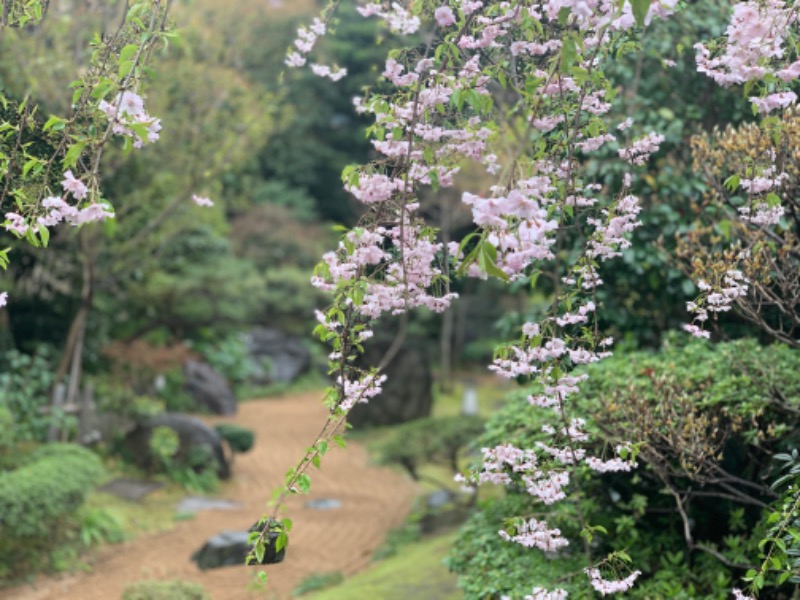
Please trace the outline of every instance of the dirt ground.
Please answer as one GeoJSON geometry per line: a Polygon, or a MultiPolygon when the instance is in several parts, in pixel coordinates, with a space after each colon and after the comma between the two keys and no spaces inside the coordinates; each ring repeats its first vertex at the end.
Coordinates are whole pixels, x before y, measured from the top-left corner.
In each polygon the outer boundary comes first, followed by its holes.
{"type": "Polygon", "coordinates": [[[312,573],[340,571],[347,577],[366,567],[374,550],[384,541],[387,531],[401,523],[410,509],[416,490],[413,483],[398,473],[369,465],[365,448],[351,442],[346,450],[335,448],[326,456],[322,470],[313,472],[311,495],[290,497],[285,515],[294,521],[286,560],[281,564],[264,567],[270,578],[267,590],[258,590],[255,584],[257,567],[233,566],[202,572],[189,558],[210,537],[225,530],[245,530],[266,511],[266,504],[286,470],[302,456],[303,449],[312,443],[326,416],[317,392],[288,397],[243,403],[236,418],[217,419],[213,422],[233,422],[255,430],[257,443],[249,453],[237,456],[233,469],[234,477],[219,496],[241,504],[238,509],[202,511],[191,520],[179,522],[171,531],[155,534],[144,534],[127,543],[105,547],[90,559],[92,572],[41,578],[35,584],[0,592],[0,600],[119,600],[126,584],[145,579],[183,579],[201,583],[215,600],[288,599],[292,590],[299,582],[312,573]],[[314,498],[334,498],[342,502],[342,507],[325,511],[304,508],[305,503],[314,498]]]}

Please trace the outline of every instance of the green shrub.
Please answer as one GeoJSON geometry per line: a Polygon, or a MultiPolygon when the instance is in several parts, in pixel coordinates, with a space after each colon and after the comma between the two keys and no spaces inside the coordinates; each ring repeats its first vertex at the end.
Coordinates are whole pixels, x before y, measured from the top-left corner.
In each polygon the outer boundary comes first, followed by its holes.
{"type": "Polygon", "coordinates": [[[341,572],[337,572],[311,574],[305,578],[296,586],[292,592],[292,596],[296,597],[338,585],[345,580],[341,572]]]}
{"type": "Polygon", "coordinates": [[[86,495],[102,476],[104,472],[100,459],[90,451],[72,444],[49,444],[31,454],[26,464],[15,470],[0,473],[0,539],[47,536],[51,529],[58,526],[60,520],[81,505],[86,495]]]}
{"type": "Polygon", "coordinates": [[[50,405],[51,399],[50,393],[53,383],[53,372],[49,353],[45,347],[41,347],[35,354],[30,355],[14,350],[7,351],[0,356],[0,407],[5,407],[10,413],[14,423],[12,434],[14,441],[45,441],[50,426],[54,424],[63,427],[74,427],[75,418],[60,411],[42,412],[42,408],[50,405]]]}
{"type": "Polygon", "coordinates": [[[123,521],[118,515],[111,511],[101,508],[83,508],[80,513],[80,538],[85,546],[90,546],[106,542],[111,543],[118,543],[126,540],[126,535],[123,521]]]}
{"type": "Polygon", "coordinates": [[[14,439],[14,418],[9,409],[0,403],[0,452],[8,449],[13,445],[14,439]]]}
{"type": "MultiPolygon", "coordinates": [[[[613,550],[625,549],[643,575],[627,595],[632,598],[727,598],[745,571],[729,565],[761,564],[759,543],[770,529],[769,515],[780,508],[768,486],[782,475],[776,457],[786,456],[800,439],[800,353],[778,345],[763,347],[751,339],[713,345],[686,337],[668,337],[661,351],[622,353],[588,368],[589,377],[573,402],[573,416],[586,417],[593,453],[603,455],[623,440],[640,444],[639,467],[634,473],[597,474],[581,466],[571,479],[580,482],[581,497],[546,506],[510,487],[503,499],[482,501],[480,510],[462,529],[449,559],[449,567],[460,575],[467,600],[529,595],[532,586],[565,587],[573,598],[589,597],[584,579],[578,589],[570,589],[582,548],[578,523],[578,506],[589,524],[604,528],[609,534],[594,536],[591,552],[598,561],[613,550]],[[502,541],[496,532],[509,524],[506,518],[533,514],[561,530],[571,545],[555,559],[540,552],[502,541]],[[691,527],[692,545],[686,544],[683,521],[675,500],[675,492],[684,499],[682,508],[691,527]]],[[[521,448],[536,448],[536,441],[549,442],[541,427],[552,422],[552,414],[527,403],[530,390],[514,394],[487,423],[479,445],[489,448],[507,442],[521,448]]],[[[773,588],[766,597],[782,597],[788,590],[773,588]]],[[[778,577],[770,573],[766,584],[774,585],[778,577]]]]}
{"type": "Polygon", "coordinates": [[[76,511],[80,507],[88,493],[103,475],[104,471],[99,458],[89,450],[70,444],[50,444],[21,455],[14,470],[0,471],[0,581],[48,567],[62,570],[73,563],[77,555],[75,542],[78,538],[81,518],[76,511]]]}
{"type": "Polygon", "coordinates": [[[252,373],[254,369],[245,341],[239,334],[231,334],[224,337],[219,337],[215,335],[209,340],[194,341],[191,345],[192,349],[197,352],[218,372],[233,385],[245,382],[252,373]]]}
{"type": "Polygon", "coordinates": [[[172,460],[180,449],[180,439],[178,435],[171,427],[161,426],[153,430],[148,443],[149,449],[151,454],[162,467],[167,468],[172,465],[172,460]]]}
{"type": "Polygon", "coordinates": [[[211,597],[200,584],[179,580],[170,581],[142,581],[126,586],[123,592],[122,600],[211,600],[211,597]]]}
{"type": "Polygon", "coordinates": [[[394,436],[376,448],[382,464],[395,463],[404,467],[414,479],[418,479],[417,468],[424,462],[444,462],[450,466],[454,473],[460,471],[457,463],[459,453],[469,445],[483,430],[483,420],[475,416],[448,416],[446,417],[432,417],[416,420],[397,427],[394,436]]]}
{"type": "Polygon", "coordinates": [[[234,424],[219,424],[214,427],[219,434],[229,445],[232,451],[238,453],[243,453],[248,451],[254,446],[255,435],[253,431],[234,424]]]}

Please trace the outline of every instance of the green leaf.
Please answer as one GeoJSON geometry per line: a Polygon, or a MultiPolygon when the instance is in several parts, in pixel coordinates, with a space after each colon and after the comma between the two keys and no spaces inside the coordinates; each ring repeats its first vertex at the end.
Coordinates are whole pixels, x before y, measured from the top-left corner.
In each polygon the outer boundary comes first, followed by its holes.
{"type": "Polygon", "coordinates": [[[266,551],[265,545],[263,539],[258,539],[254,547],[254,551],[256,555],[257,561],[259,564],[262,563],[265,555],[265,549],[266,551]]]}
{"type": "Polygon", "coordinates": [[[615,553],[617,557],[624,561],[628,563],[632,563],[632,559],[628,553],[624,551],[618,551],[615,553]]]}
{"type": "Polygon", "coordinates": [[[63,129],[65,125],[65,120],[61,118],[54,115],[51,115],[42,128],[42,131],[47,131],[52,128],[56,131],[63,129]]]}
{"type": "Polygon", "coordinates": [[[568,71],[575,62],[577,58],[577,47],[574,38],[570,36],[563,39],[561,53],[561,67],[563,71],[568,71]]]}
{"type": "Polygon", "coordinates": [[[297,486],[301,493],[306,493],[310,492],[311,482],[310,478],[308,474],[303,473],[303,474],[298,475],[296,480],[297,486]]]}
{"type": "Polygon", "coordinates": [[[83,151],[86,146],[86,142],[76,142],[71,146],[67,152],[63,161],[63,165],[66,170],[76,165],[83,151]]]}
{"type": "Polygon", "coordinates": [[[282,531],[276,539],[275,543],[275,547],[276,553],[281,552],[286,546],[288,542],[288,536],[286,532],[282,531]]]}
{"type": "Polygon", "coordinates": [[[726,189],[730,192],[734,191],[739,188],[740,182],[740,178],[738,174],[735,174],[725,180],[724,185],[726,189]]]}
{"type": "Polygon", "coordinates": [[[119,62],[127,61],[131,61],[135,57],[138,50],[138,46],[134,44],[129,44],[124,47],[120,50],[119,57],[119,62]]]}
{"type": "Polygon", "coordinates": [[[340,448],[346,448],[347,443],[345,439],[340,435],[334,435],[332,439],[340,448]]]}
{"type": "Polygon", "coordinates": [[[320,455],[324,456],[327,452],[328,448],[328,444],[327,441],[323,440],[319,440],[317,443],[317,447],[319,451],[320,455]]]}
{"type": "Polygon", "coordinates": [[[636,24],[640,27],[644,27],[645,19],[649,10],[652,0],[631,0],[632,10],[636,24]]]}
{"type": "Polygon", "coordinates": [[[42,246],[46,248],[48,245],[50,237],[50,233],[46,226],[40,224],[38,227],[39,236],[42,242],[42,246]]]}

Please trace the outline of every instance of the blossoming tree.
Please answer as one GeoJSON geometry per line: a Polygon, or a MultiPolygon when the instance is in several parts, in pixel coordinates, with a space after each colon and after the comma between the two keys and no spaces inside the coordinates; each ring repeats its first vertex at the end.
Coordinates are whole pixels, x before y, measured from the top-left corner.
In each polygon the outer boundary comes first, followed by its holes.
{"type": "MultiPolygon", "coordinates": [[[[544,505],[565,501],[579,488],[579,468],[603,473],[633,470],[640,448],[625,442],[603,455],[592,453],[584,419],[570,402],[587,376],[579,368],[609,356],[613,341],[600,330],[595,292],[602,283],[598,265],[619,256],[630,244],[626,236],[637,227],[641,206],[631,190],[638,171],[664,140],[657,130],[633,139],[628,132],[637,115],[624,119],[610,117],[617,93],[604,71],[619,56],[637,51],[639,38],[654,19],[665,19],[681,8],[677,0],[419,0],[358,3],[363,17],[380,19],[392,34],[415,37],[407,49],[389,53],[382,76],[393,86],[390,93],[369,93],[355,100],[356,111],[375,117],[369,132],[380,159],[343,170],[345,188],[364,205],[364,215],[315,270],[313,284],[332,295],[331,308],[318,314],[317,336],[331,345],[330,372],[334,382],[323,399],[331,414],[299,463],[286,474],[282,495],[308,492],[311,466],[319,467],[332,442],[345,445],[341,435],[351,408],[378,395],[385,378],[381,371],[402,341],[400,336],[379,365],[367,370],[353,361],[372,335],[370,323],[383,315],[405,316],[417,307],[444,312],[456,296],[450,285],[456,277],[493,278],[506,282],[547,278],[554,293],[547,317],[524,324],[515,339],[498,348],[491,369],[502,376],[529,382],[529,402],[552,416],[544,431],[550,441],[526,449],[507,444],[483,449],[480,466],[460,478],[464,485],[517,485],[544,505]],[[461,199],[472,211],[474,230],[461,240],[445,243],[438,230],[423,219],[420,203],[442,188],[454,186],[462,169],[484,169],[493,182],[484,189],[464,191],[461,199]],[[599,184],[584,167],[584,159],[604,147],[614,147],[625,175],[612,186],[599,184]]],[[[12,199],[17,209],[5,211],[5,228],[35,245],[47,245],[48,229],[62,222],[77,225],[110,217],[113,211],[99,189],[99,167],[104,145],[117,135],[132,149],[159,139],[160,122],[147,114],[136,87],[154,45],[165,37],[165,4],[157,0],[134,2],[116,36],[97,40],[92,69],[75,85],[73,117],[52,117],[39,128],[28,105],[20,105],[18,126],[10,125],[0,134],[13,151],[3,154],[3,200],[12,199]],[[32,130],[44,138],[53,150],[42,156],[27,152],[27,134],[32,130]]],[[[800,74],[796,45],[797,10],[793,1],[738,2],[724,38],[697,41],[697,68],[723,86],[742,85],[762,128],[780,148],[783,122],[775,116],[798,100],[792,86],[800,74]]],[[[781,168],[774,151],[761,154],[730,180],[730,187],[746,190],[747,202],[737,209],[743,226],[768,231],[784,228],[786,209],[780,193],[791,175],[781,168]]],[[[621,549],[598,557],[591,538],[605,533],[578,510],[587,587],[604,595],[629,590],[639,575],[634,559],[621,549]]],[[[733,262],[698,283],[700,294],[688,307],[695,319],[685,327],[693,335],[708,336],[704,323],[748,296],[753,282],[733,262]]],[[[314,62],[315,43],[335,22],[336,0],[299,36],[285,58],[288,67],[305,68],[335,83],[347,75],[345,68],[314,62]]],[[[510,514],[509,526],[498,533],[506,541],[552,553],[570,544],[560,531],[540,519],[510,514]]],[[[252,537],[254,561],[262,562],[271,543],[279,550],[287,543],[291,520],[279,516],[283,495],[252,537]]],[[[762,588],[774,563],[767,561],[747,576],[753,594],[762,588]]],[[[535,587],[527,598],[563,599],[564,589],[535,587]]],[[[36,18],[36,2],[23,2],[11,18],[36,18]]],[[[211,201],[195,196],[201,206],[211,201]]]]}
{"type": "MultiPolygon", "coordinates": [[[[352,361],[372,334],[368,324],[384,314],[403,315],[420,305],[440,313],[456,297],[449,288],[454,277],[496,278],[505,281],[549,277],[554,291],[549,315],[540,322],[524,324],[518,338],[499,348],[490,369],[505,377],[530,381],[529,403],[552,412],[552,424],[544,427],[552,442],[521,449],[508,444],[483,449],[482,465],[460,479],[466,485],[517,485],[546,505],[565,500],[578,484],[579,465],[598,472],[627,471],[635,466],[638,447],[622,443],[611,456],[591,455],[584,421],[569,402],[586,376],[576,369],[607,357],[612,343],[599,329],[594,291],[602,284],[597,267],[629,246],[626,235],[638,225],[639,201],[630,191],[637,171],[664,140],[657,131],[632,140],[626,133],[636,116],[615,123],[608,117],[617,92],[603,72],[619,55],[637,51],[638,38],[654,18],[667,18],[681,7],[674,0],[556,0],[517,2],[454,0],[450,2],[368,3],[358,7],[364,17],[377,17],[397,36],[423,32],[423,42],[388,56],[382,76],[394,86],[394,92],[355,98],[356,111],[373,115],[372,144],[383,157],[368,165],[346,168],[342,176],[347,189],[366,206],[365,215],[315,271],[314,284],[334,295],[333,306],[319,316],[318,336],[332,345],[330,372],[336,381],[324,399],[332,414],[303,459],[287,473],[284,494],[309,491],[309,466],[318,466],[332,439],[342,444],[339,433],[352,406],[377,396],[386,377],[380,373],[385,361],[370,371],[355,367],[352,361]],[[459,242],[443,243],[436,230],[420,217],[420,203],[428,191],[453,186],[459,169],[483,168],[494,178],[486,190],[463,192],[462,201],[472,209],[475,230],[459,242]],[[594,182],[583,168],[583,159],[608,144],[617,144],[619,158],[629,167],[612,189],[594,182]]],[[[797,101],[791,84],[800,74],[794,47],[796,11],[791,1],[737,3],[724,39],[697,42],[697,68],[723,86],[743,85],[756,113],[780,145],[780,121],[772,115],[797,101]]],[[[739,218],[753,228],[781,228],[785,210],[777,189],[790,176],[774,164],[775,152],[766,154],[735,182],[748,193],[748,204],[739,208],[739,218]]],[[[596,557],[590,539],[601,532],[578,509],[588,585],[604,595],[630,589],[639,574],[624,551],[596,557]]],[[[748,295],[751,281],[732,264],[712,281],[697,281],[701,295],[687,306],[695,321],[684,328],[693,335],[708,337],[704,322],[748,295]]],[[[326,33],[337,3],[333,3],[309,28],[302,28],[285,61],[291,68],[309,65],[315,74],[337,81],[347,75],[343,68],[310,62],[317,39],[326,33]]],[[[510,542],[551,552],[569,544],[559,531],[536,519],[516,518],[499,535],[510,542]]],[[[277,508],[261,535],[254,534],[254,559],[263,556],[266,531],[275,531],[281,547],[292,522],[276,520],[277,508]]],[[[565,590],[536,587],[529,598],[565,598],[565,590]]],[[[747,576],[754,594],[764,585],[764,568],[747,576]]]]}

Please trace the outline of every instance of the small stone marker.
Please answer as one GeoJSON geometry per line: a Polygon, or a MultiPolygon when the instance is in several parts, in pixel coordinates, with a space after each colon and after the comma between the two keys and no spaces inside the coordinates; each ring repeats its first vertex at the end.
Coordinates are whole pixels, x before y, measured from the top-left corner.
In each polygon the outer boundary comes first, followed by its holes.
{"type": "Polygon", "coordinates": [[[478,396],[477,389],[472,384],[468,384],[465,390],[462,403],[461,414],[467,416],[476,416],[479,412],[478,396]]]}

